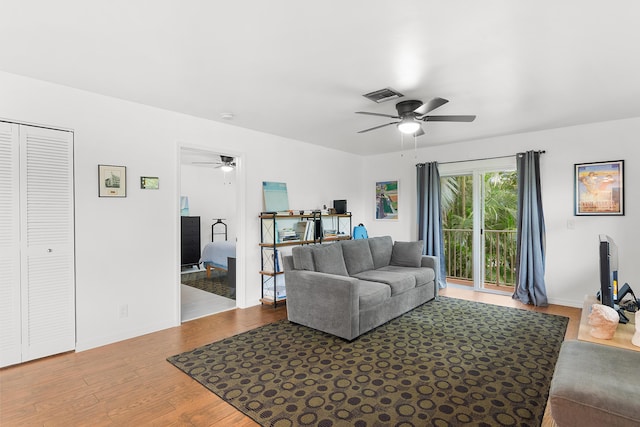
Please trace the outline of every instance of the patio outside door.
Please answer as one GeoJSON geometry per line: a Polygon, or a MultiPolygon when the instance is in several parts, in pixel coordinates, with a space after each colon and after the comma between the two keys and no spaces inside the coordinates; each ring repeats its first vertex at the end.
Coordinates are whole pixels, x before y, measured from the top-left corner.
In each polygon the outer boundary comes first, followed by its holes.
{"type": "Polygon", "coordinates": [[[477,290],[512,293],[515,280],[515,268],[517,201],[517,178],[514,159],[510,158],[512,164],[506,163],[496,164],[495,159],[491,161],[479,161],[457,164],[445,164],[440,167],[442,194],[445,259],[448,283],[469,286],[477,290]]]}

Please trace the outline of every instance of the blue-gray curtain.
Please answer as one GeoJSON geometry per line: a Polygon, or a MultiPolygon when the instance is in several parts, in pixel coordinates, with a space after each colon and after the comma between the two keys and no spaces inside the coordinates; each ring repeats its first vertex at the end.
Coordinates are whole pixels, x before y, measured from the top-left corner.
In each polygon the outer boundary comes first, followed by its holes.
{"type": "Polygon", "coordinates": [[[524,303],[543,307],[548,305],[544,276],[545,270],[545,228],[541,197],[540,176],[540,158],[541,152],[535,151],[529,151],[525,153],[518,153],[517,158],[518,188],[518,209],[516,275],[516,287],[512,297],[524,303]]]}
{"type": "Polygon", "coordinates": [[[437,162],[417,164],[418,228],[418,239],[425,242],[423,254],[434,256],[439,259],[439,275],[438,286],[442,288],[446,287],[446,270],[444,260],[444,245],[442,229],[441,192],[440,179],[437,162]]]}

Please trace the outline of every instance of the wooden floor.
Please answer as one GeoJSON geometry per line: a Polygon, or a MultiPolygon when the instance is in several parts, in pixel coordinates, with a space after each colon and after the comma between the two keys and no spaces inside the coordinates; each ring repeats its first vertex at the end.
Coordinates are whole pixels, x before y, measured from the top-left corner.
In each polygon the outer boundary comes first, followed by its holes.
{"type": "MultiPolygon", "coordinates": [[[[167,357],[286,317],[286,307],[257,307],[236,309],[185,323],[181,326],[87,351],[60,355],[0,370],[0,426],[77,426],[81,425],[102,426],[148,425],[167,426],[256,426],[254,422],[167,362],[167,357]]],[[[447,296],[527,309],[534,309],[519,303],[506,296],[474,292],[451,287],[440,293],[447,296]]],[[[570,317],[566,339],[576,339],[580,320],[580,309],[560,306],[552,306],[535,310],[570,317]]],[[[546,421],[542,426],[551,426],[553,422],[546,421]]]]}

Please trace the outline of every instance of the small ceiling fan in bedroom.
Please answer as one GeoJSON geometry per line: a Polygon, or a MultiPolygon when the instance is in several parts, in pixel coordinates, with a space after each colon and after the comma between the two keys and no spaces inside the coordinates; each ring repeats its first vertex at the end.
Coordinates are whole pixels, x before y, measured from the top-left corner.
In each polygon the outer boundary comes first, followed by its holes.
{"type": "Polygon", "coordinates": [[[191,164],[207,164],[218,165],[214,168],[220,168],[222,171],[227,172],[231,171],[235,168],[236,164],[234,157],[224,155],[220,155],[220,161],[195,161],[191,164]]]}
{"type": "Polygon", "coordinates": [[[447,122],[472,122],[477,117],[474,115],[426,115],[430,112],[450,101],[442,98],[436,97],[425,103],[418,100],[410,100],[402,101],[396,104],[397,115],[392,115],[377,113],[359,111],[355,114],[361,114],[378,116],[391,118],[397,120],[385,124],[359,131],[358,133],[363,133],[378,129],[395,124],[400,132],[407,135],[420,136],[425,133],[421,127],[422,122],[434,121],[447,122]]]}

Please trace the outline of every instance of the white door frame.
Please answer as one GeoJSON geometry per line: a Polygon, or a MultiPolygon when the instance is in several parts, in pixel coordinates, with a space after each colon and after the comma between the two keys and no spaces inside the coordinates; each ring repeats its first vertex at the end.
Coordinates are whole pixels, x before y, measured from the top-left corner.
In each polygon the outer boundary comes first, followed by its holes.
{"type": "Polygon", "coordinates": [[[454,162],[439,165],[439,176],[469,175],[473,177],[473,209],[474,213],[473,220],[473,274],[474,290],[490,292],[495,292],[483,289],[485,272],[484,259],[484,183],[483,177],[485,173],[490,172],[512,170],[516,170],[516,160],[515,156],[507,156],[488,159],[468,161],[454,162]]]}
{"type": "Polygon", "coordinates": [[[236,184],[237,188],[236,207],[238,218],[236,250],[236,308],[246,308],[246,257],[245,253],[246,213],[246,174],[244,166],[244,153],[231,149],[206,146],[183,142],[177,142],[177,183],[174,209],[176,229],[175,261],[176,271],[176,299],[175,324],[181,324],[181,305],[180,266],[181,262],[180,209],[181,184],[182,174],[181,162],[183,149],[190,149],[207,152],[213,154],[222,154],[232,156],[236,159],[236,184]]]}

